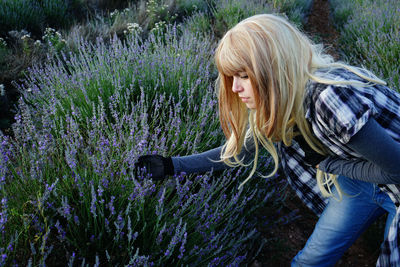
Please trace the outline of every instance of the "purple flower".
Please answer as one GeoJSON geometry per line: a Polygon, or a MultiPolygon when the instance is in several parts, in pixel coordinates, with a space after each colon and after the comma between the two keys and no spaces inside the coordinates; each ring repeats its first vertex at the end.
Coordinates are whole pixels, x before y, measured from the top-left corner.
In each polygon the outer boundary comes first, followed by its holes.
{"type": "Polygon", "coordinates": [[[62,206],[63,207],[59,208],[59,213],[65,218],[69,220],[70,220],[72,215],[71,212],[71,208],[69,204],[68,205],[68,201],[67,197],[62,196],[62,206]]]}
{"type": "Polygon", "coordinates": [[[183,237],[180,249],[179,248],[180,253],[178,257],[180,259],[182,258],[185,251],[185,246],[187,239],[187,232],[185,232],[183,237]]]}
{"type": "Polygon", "coordinates": [[[66,233],[63,229],[58,220],[57,221],[54,227],[57,229],[58,234],[58,238],[60,241],[64,241],[66,234],[66,233]]]}
{"type": "Polygon", "coordinates": [[[76,215],[74,215],[74,223],[78,225],[79,225],[79,217],[76,215]]]}
{"type": "Polygon", "coordinates": [[[5,227],[5,225],[7,222],[8,215],[7,210],[7,198],[2,198],[1,202],[0,223],[0,233],[4,233],[5,227]]]}
{"type": "Polygon", "coordinates": [[[91,194],[92,198],[90,207],[90,211],[95,218],[97,217],[96,210],[96,202],[97,200],[95,192],[93,185],[91,185],[91,194]]]}
{"type": "Polygon", "coordinates": [[[3,264],[1,265],[5,264],[5,262],[7,258],[7,254],[1,254],[1,259],[0,264],[3,264]]]}
{"type": "Polygon", "coordinates": [[[110,201],[107,205],[108,208],[112,216],[113,215],[115,214],[115,210],[114,205],[115,196],[111,196],[111,200],[110,201]]]}

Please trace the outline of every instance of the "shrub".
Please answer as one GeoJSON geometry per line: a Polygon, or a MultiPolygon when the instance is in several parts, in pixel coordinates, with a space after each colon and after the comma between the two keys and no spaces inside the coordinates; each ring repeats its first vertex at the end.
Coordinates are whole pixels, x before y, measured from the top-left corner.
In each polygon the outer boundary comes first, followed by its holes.
{"type": "Polygon", "coordinates": [[[25,101],[36,107],[38,112],[51,105],[55,110],[55,115],[64,118],[67,114],[71,114],[73,106],[82,117],[81,125],[86,125],[86,119],[93,117],[93,107],[98,105],[100,98],[108,112],[109,108],[110,97],[116,95],[121,98],[118,108],[118,112],[124,113],[128,107],[124,102],[137,101],[140,97],[142,91],[146,89],[146,99],[151,102],[157,94],[167,93],[172,96],[175,102],[182,101],[180,103],[185,109],[192,110],[187,106],[188,100],[180,99],[184,94],[200,104],[200,95],[213,93],[209,90],[209,85],[216,75],[211,69],[210,62],[212,47],[208,42],[189,33],[178,36],[178,29],[174,27],[169,27],[161,39],[155,33],[150,35],[149,39],[143,40],[136,34],[131,34],[125,43],[114,37],[109,45],[100,40],[94,45],[83,41],[77,52],[66,57],[52,60],[44,67],[34,66],[27,76],[25,84],[19,87],[20,91],[27,91],[27,88],[31,88],[32,92],[24,95],[25,101]]]}
{"type": "Polygon", "coordinates": [[[350,1],[334,0],[330,0],[330,4],[333,11],[332,13],[333,15],[334,22],[337,28],[341,28],[346,24],[353,13],[353,8],[354,4],[350,1]]]}
{"type": "MultiPolygon", "coordinates": [[[[124,118],[132,124],[126,127],[127,121],[119,121],[117,127],[123,128],[117,135],[107,134],[106,122],[97,119],[90,122],[97,125],[89,132],[78,132],[72,117],[64,132],[60,132],[60,137],[50,135],[50,130],[31,137],[32,145],[27,145],[26,140],[18,139],[11,144],[5,137],[2,141],[2,151],[10,154],[14,162],[6,166],[13,175],[7,173],[3,183],[11,186],[4,187],[1,210],[2,234],[1,249],[8,264],[15,258],[20,265],[25,263],[56,265],[62,262],[95,264],[98,260],[103,264],[112,266],[125,264],[140,265],[189,265],[193,266],[237,264],[250,258],[249,250],[261,248],[262,241],[255,227],[258,222],[254,215],[258,207],[268,205],[278,209],[276,194],[281,190],[261,179],[254,180],[242,191],[236,190],[241,172],[228,172],[215,178],[209,175],[193,176],[187,180],[179,175],[159,185],[142,175],[136,175],[125,166],[131,160],[128,150],[136,153],[135,146],[150,149],[143,141],[148,139],[140,125],[146,123],[137,121],[131,113],[124,118]],[[87,133],[95,137],[87,144],[81,141],[87,133]],[[26,144],[23,152],[16,152],[22,143],[26,144]],[[40,147],[32,146],[37,142],[41,143],[40,147]],[[126,141],[133,142],[127,146],[126,141]]],[[[272,217],[263,221],[265,227],[271,227],[277,218],[272,217]]],[[[162,138],[152,139],[153,146],[162,146],[162,138]]],[[[19,127],[33,125],[21,117],[19,127]]]]}
{"type": "Polygon", "coordinates": [[[45,26],[62,27],[66,26],[71,22],[71,18],[70,18],[68,1],[60,0],[3,0],[0,6],[0,35],[4,35],[11,30],[26,30],[33,33],[34,35],[39,36],[44,29],[45,26]]]}
{"type": "Polygon", "coordinates": [[[248,1],[242,0],[238,1],[228,0],[219,0],[215,1],[215,5],[212,10],[213,22],[213,28],[215,36],[219,38],[223,36],[224,33],[245,18],[249,17],[256,14],[266,13],[270,13],[275,11],[271,3],[264,1],[248,1]]]}
{"type": "Polygon", "coordinates": [[[55,30],[55,29],[50,28],[46,28],[44,32],[44,34],[42,38],[45,44],[49,46],[48,53],[60,53],[66,46],[66,40],[62,38],[62,36],[60,32],[55,30]]]}
{"type": "Polygon", "coordinates": [[[279,12],[284,13],[285,13],[290,20],[294,23],[300,27],[304,24],[306,19],[309,14],[311,8],[312,2],[312,0],[275,0],[273,1],[274,5],[274,8],[279,10],[279,12]]]}
{"type": "Polygon", "coordinates": [[[198,12],[196,13],[184,20],[183,24],[183,28],[184,28],[193,33],[202,33],[208,35],[210,35],[212,32],[211,18],[210,16],[203,12],[198,12]]]}
{"type": "Polygon", "coordinates": [[[198,12],[202,12],[205,13],[209,12],[210,8],[210,4],[214,1],[193,0],[176,0],[176,5],[180,15],[181,14],[185,17],[189,17],[198,12]]]}
{"type": "Polygon", "coordinates": [[[342,28],[341,41],[344,52],[348,61],[353,61],[363,65],[387,80],[390,86],[395,89],[400,90],[400,67],[397,60],[400,56],[400,25],[400,5],[398,1],[369,1],[366,0],[354,2],[352,8],[352,14],[342,28]]]}
{"type": "Polygon", "coordinates": [[[69,8],[68,1],[62,0],[41,0],[40,3],[41,6],[46,19],[46,24],[55,27],[62,27],[68,25],[70,19],[69,14],[69,8]]]}
{"type": "MultiPolygon", "coordinates": [[[[222,138],[217,113],[217,104],[211,80],[213,75],[209,68],[211,51],[209,43],[187,32],[178,38],[176,28],[167,28],[164,38],[153,37],[145,41],[132,34],[124,43],[114,38],[109,47],[100,42],[92,45],[82,42],[79,53],[68,58],[59,58],[31,70],[25,83],[21,88],[23,92],[13,130],[14,138],[0,135],[0,188],[1,194],[0,219],[0,252],[3,265],[15,263],[23,265],[55,265],[61,262],[71,265],[99,264],[110,265],[198,266],[237,265],[251,260],[265,243],[255,227],[262,222],[264,227],[271,227],[280,219],[277,212],[268,219],[255,217],[256,210],[267,205],[279,211],[279,194],[285,185],[274,185],[265,179],[255,178],[241,190],[236,189],[247,173],[240,169],[220,173],[189,176],[178,175],[165,181],[156,183],[142,171],[134,171],[136,159],[143,154],[182,155],[195,153],[221,144],[222,138]]],[[[268,157],[261,160],[260,169],[268,168],[268,157]]]]}
{"type": "Polygon", "coordinates": [[[8,31],[15,30],[22,30],[24,29],[35,33],[39,33],[43,27],[45,20],[45,15],[42,8],[37,1],[25,0],[3,0],[0,6],[0,35],[5,36],[8,31]]]}

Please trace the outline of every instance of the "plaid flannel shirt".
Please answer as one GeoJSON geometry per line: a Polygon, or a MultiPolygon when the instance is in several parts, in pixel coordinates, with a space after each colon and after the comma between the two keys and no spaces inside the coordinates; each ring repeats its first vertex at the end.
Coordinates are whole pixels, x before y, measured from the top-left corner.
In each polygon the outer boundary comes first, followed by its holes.
{"type": "MultiPolygon", "coordinates": [[[[400,142],[400,94],[382,85],[361,86],[347,85],[328,85],[310,81],[307,85],[305,97],[305,115],[312,128],[314,134],[332,153],[347,159],[361,157],[345,145],[353,135],[372,117],[386,130],[395,141],[400,142]]],[[[304,153],[294,139],[292,145],[288,147],[281,143],[278,144],[278,152],[281,159],[281,164],[289,183],[304,202],[310,208],[319,216],[326,205],[326,200],[322,196],[315,179],[316,171],[313,166],[308,166],[304,161],[304,153]]],[[[379,187],[389,195],[397,207],[397,212],[390,228],[388,236],[384,242],[376,266],[400,266],[399,236],[400,218],[400,185],[379,185],[379,187]]],[[[364,81],[356,75],[344,69],[338,69],[331,71],[321,70],[316,73],[317,76],[336,80],[349,80],[364,81]]]]}

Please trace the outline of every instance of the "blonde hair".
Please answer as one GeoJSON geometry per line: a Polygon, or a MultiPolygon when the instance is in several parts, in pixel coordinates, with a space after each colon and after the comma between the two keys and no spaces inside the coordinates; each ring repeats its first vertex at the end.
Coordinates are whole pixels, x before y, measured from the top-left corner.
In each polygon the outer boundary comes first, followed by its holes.
{"type": "MultiPolygon", "coordinates": [[[[255,146],[255,155],[252,169],[249,176],[240,186],[241,187],[256,171],[259,148],[258,143],[268,150],[274,161],[274,169],[267,177],[274,175],[277,170],[279,161],[274,142],[282,141],[286,146],[290,146],[292,138],[300,133],[312,149],[321,154],[326,155],[330,153],[312,133],[310,127],[305,118],[303,104],[306,85],[309,79],[326,84],[342,84],[351,82],[336,81],[316,76],[315,71],[320,68],[345,68],[355,73],[366,80],[381,83],[385,83],[378,79],[372,79],[357,68],[338,62],[334,62],[332,57],[324,53],[322,46],[313,44],[310,39],[284,18],[277,15],[263,14],[250,17],[242,21],[226,33],[220,41],[215,53],[215,60],[219,73],[217,84],[219,88],[219,105],[220,123],[227,140],[221,152],[221,159],[230,166],[245,165],[237,156],[241,151],[246,139],[253,138],[255,146]],[[256,105],[255,109],[248,110],[246,106],[232,90],[233,76],[244,71],[248,76],[254,91],[256,105]],[[293,132],[296,124],[299,132],[293,132]]],[[[337,185],[335,175],[325,174],[317,169],[317,182],[323,194],[327,196],[331,194],[331,184],[337,185]]],[[[363,84],[361,81],[353,83],[363,84]]]]}

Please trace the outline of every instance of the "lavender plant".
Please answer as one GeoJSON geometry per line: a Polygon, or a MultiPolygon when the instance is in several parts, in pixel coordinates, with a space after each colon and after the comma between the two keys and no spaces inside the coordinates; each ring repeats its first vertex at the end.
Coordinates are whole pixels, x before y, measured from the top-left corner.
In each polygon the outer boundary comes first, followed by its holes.
{"type": "MultiPolygon", "coordinates": [[[[157,94],[166,94],[171,95],[177,105],[182,105],[189,115],[197,112],[188,106],[188,100],[201,104],[200,96],[204,94],[212,94],[209,85],[215,77],[210,65],[212,46],[206,40],[202,40],[190,33],[186,33],[179,37],[177,27],[169,27],[162,38],[157,37],[157,33],[151,34],[149,39],[143,40],[135,32],[129,36],[125,43],[116,38],[112,38],[110,46],[100,40],[94,45],[83,41],[77,53],[52,60],[44,66],[35,66],[31,71],[25,83],[20,87],[21,91],[29,92],[23,96],[27,103],[36,106],[38,111],[50,105],[54,110],[55,116],[60,116],[64,118],[66,114],[71,114],[73,107],[81,117],[81,124],[86,124],[86,120],[92,117],[93,107],[98,105],[100,98],[109,112],[110,96],[116,97],[118,101],[117,112],[126,113],[129,106],[125,103],[139,100],[142,90],[146,91],[145,95],[147,100],[151,102],[157,94]],[[184,99],[178,99],[182,95],[186,95],[184,99]]],[[[107,118],[111,118],[110,111],[107,118]]]]}
{"type": "Polygon", "coordinates": [[[212,31],[211,16],[206,13],[199,11],[200,12],[196,12],[191,16],[185,19],[183,23],[183,27],[189,31],[194,32],[192,33],[200,32],[206,35],[210,36],[212,31]]]}
{"type": "MultiPolygon", "coordinates": [[[[176,265],[211,266],[243,263],[251,259],[265,243],[256,229],[257,219],[253,212],[265,205],[276,207],[280,200],[274,195],[279,193],[283,185],[272,188],[272,184],[262,179],[254,179],[253,184],[238,192],[237,188],[244,175],[242,170],[194,176],[179,175],[157,184],[144,171],[134,172],[136,160],[142,154],[182,155],[195,153],[221,144],[222,138],[217,115],[217,106],[210,67],[211,45],[189,33],[178,36],[176,28],[169,28],[162,39],[155,36],[145,41],[133,35],[124,43],[114,38],[108,47],[102,42],[93,45],[83,42],[78,54],[52,60],[46,65],[33,67],[26,81],[21,87],[23,93],[13,129],[14,138],[1,135],[0,193],[2,203],[0,207],[0,250],[3,265],[14,264],[53,265],[68,261],[71,266],[78,264],[133,265],[176,265]]],[[[267,227],[271,227],[277,220],[264,221],[267,227]]],[[[266,158],[263,162],[266,168],[269,162],[266,158]]]]}
{"type": "MultiPolygon", "coordinates": [[[[400,67],[397,60],[400,55],[400,18],[400,5],[398,1],[356,1],[351,3],[352,15],[349,16],[349,20],[344,24],[341,36],[341,41],[344,52],[348,60],[355,61],[364,65],[385,79],[392,88],[400,90],[400,67]]],[[[340,1],[335,0],[336,5],[340,5],[340,1]]]]}
{"type": "Polygon", "coordinates": [[[311,0],[274,0],[273,3],[274,8],[287,15],[287,16],[292,22],[296,24],[300,27],[306,22],[306,19],[309,13],[311,8],[312,2],[311,0]]]}
{"type": "MultiPolygon", "coordinates": [[[[137,156],[143,153],[165,153],[179,137],[175,133],[180,130],[179,121],[185,119],[184,111],[174,116],[165,128],[171,127],[171,133],[150,133],[148,125],[160,118],[150,119],[145,113],[147,102],[142,100],[132,106],[129,113],[114,113],[115,123],[108,122],[102,102],[90,120],[88,129],[80,130],[75,116],[68,117],[64,129],[52,134],[57,124],[50,118],[51,109],[35,122],[35,111],[24,103],[20,103],[21,111],[14,126],[15,140],[2,136],[2,201],[1,212],[3,235],[1,246],[5,256],[5,263],[12,263],[13,258],[22,264],[28,262],[51,265],[68,261],[81,264],[85,262],[93,264],[98,260],[112,266],[125,264],[170,265],[221,265],[244,262],[249,249],[255,247],[255,241],[260,242],[259,235],[255,229],[254,211],[259,207],[277,202],[270,200],[279,187],[273,189],[267,181],[260,179],[253,180],[254,184],[247,187],[242,191],[237,190],[242,171],[226,172],[216,177],[209,174],[189,177],[177,176],[161,184],[154,183],[145,173],[134,173],[133,169],[137,156]],[[15,257],[20,254],[27,258],[15,257]]],[[[171,101],[161,97],[152,104],[158,106],[171,101]]],[[[198,111],[208,113],[216,107],[205,105],[198,111]]],[[[204,127],[203,134],[217,134],[204,127]]],[[[202,124],[200,120],[192,118],[194,124],[202,124]]],[[[189,153],[197,151],[193,146],[189,153]]],[[[266,221],[270,227],[274,222],[266,221]]],[[[181,146],[191,147],[190,143],[181,146]]]]}
{"type": "Polygon", "coordinates": [[[227,30],[231,28],[244,18],[257,14],[266,13],[270,13],[276,11],[273,6],[271,2],[267,1],[243,1],[223,0],[215,1],[215,5],[212,10],[212,15],[214,18],[214,23],[213,28],[216,36],[221,37],[227,30]]]}

